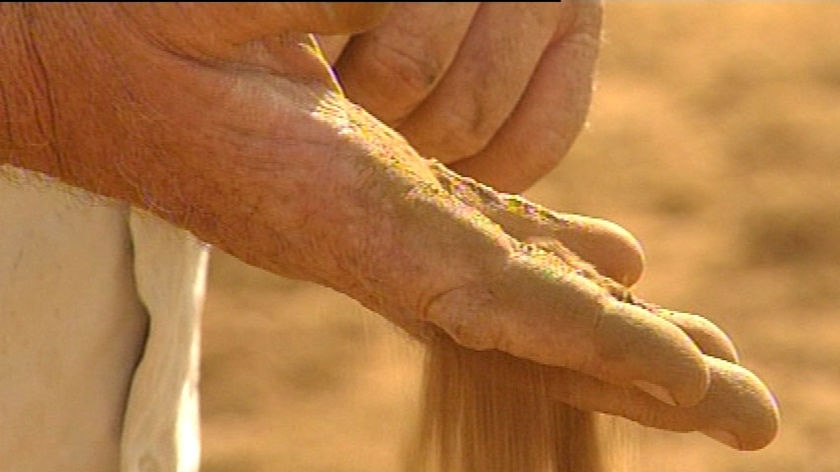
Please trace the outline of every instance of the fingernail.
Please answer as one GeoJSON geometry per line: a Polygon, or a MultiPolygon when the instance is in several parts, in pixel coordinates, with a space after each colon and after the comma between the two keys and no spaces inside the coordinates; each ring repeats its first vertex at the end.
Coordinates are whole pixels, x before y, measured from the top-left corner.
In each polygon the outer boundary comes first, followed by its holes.
{"type": "Polygon", "coordinates": [[[716,440],[733,448],[740,450],[742,448],[738,439],[735,435],[729,432],[723,430],[717,429],[711,429],[707,430],[703,430],[702,433],[716,440]]]}
{"type": "Polygon", "coordinates": [[[663,387],[643,380],[638,380],[633,382],[636,387],[657,399],[671,406],[677,406],[677,403],[669,391],[663,387]]]}

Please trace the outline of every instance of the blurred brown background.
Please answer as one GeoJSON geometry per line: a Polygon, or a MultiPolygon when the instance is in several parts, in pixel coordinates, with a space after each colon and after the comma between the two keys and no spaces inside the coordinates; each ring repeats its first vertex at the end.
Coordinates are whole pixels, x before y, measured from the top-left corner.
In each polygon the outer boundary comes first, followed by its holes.
{"type": "MultiPolygon", "coordinates": [[[[840,2],[606,2],[605,41],[589,126],[562,165],[527,195],[551,208],[609,218],[629,229],[643,242],[648,258],[647,272],[637,291],[646,298],[666,306],[703,313],[730,333],[740,349],[743,363],[762,377],[779,397],[783,429],[774,443],[760,452],[734,452],[698,434],[657,432],[626,422],[620,446],[641,472],[840,471],[840,181],[840,2]]],[[[348,298],[314,285],[277,278],[217,253],[213,259],[205,322],[203,381],[204,471],[387,472],[397,470],[402,442],[414,419],[420,349],[348,298]]]]}

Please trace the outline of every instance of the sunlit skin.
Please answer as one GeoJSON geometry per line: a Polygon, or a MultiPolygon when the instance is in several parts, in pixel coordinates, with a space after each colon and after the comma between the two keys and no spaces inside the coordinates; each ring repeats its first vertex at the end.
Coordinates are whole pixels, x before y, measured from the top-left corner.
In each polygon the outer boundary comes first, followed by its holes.
{"type": "MultiPolygon", "coordinates": [[[[581,408],[620,415],[654,427],[680,431],[699,430],[737,449],[755,449],[767,445],[777,433],[778,413],[770,392],[752,373],[737,365],[731,343],[719,329],[697,317],[649,308],[604,281],[602,274],[629,286],[641,276],[643,259],[637,241],[612,223],[553,212],[464,178],[423,155],[439,157],[457,170],[503,190],[521,190],[552,166],[578,132],[585,114],[597,41],[597,24],[592,9],[553,5],[555,17],[531,40],[546,53],[543,62],[516,65],[504,75],[520,85],[496,108],[491,95],[474,97],[481,109],[503,110],[464,130],[460,120],[434,119],[449,104],[470,108],[461,92],[475,79],[493,77],[490,71],[475,71],[483,41],[468,39],[453,59],[453,47],[432,48],[451,65],[428,89],[409,91],[407,100],[382,107],[402,90],[385,90],[379,98],[362,86],[370,62],[352,54],[353,40],[337,56],[337,70],[349,93],[345,96],[315,42],[306,32],[336,35],[385,30],[404,19],[377,4],[336,8],[319,4],[219,5],[2,4],[3,48],[0,54],[3,95],[0,161],[54,176],[70,184],[144,208],[250,264],[278,274],[319,282],[349,295],[420,339],[434,324],[467,348],[502,351],[543,366],[551,396],[581,408]],[[556,96],[546,90],[548,78],[557,73],[569,82],[556,96]],[[405,138],[373,116],[377,113],[405,134],[405,138]],[[568,57],[580,59],[561,72],[557,70],[568,57]],[[534,123],[555,122],[552,132],[534,123]]],[[[516,18],[484,7],[459,13],[480,32],[482,27],[497,29],[516,18]]]]}

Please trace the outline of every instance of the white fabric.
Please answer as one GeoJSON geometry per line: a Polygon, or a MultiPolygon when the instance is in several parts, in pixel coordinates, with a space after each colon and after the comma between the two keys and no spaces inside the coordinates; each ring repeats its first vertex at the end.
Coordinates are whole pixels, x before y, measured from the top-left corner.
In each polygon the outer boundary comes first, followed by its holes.
{"type": "Polygon", "coordinates": [[[198,469],[198,396],[199,318],[208,250],[188,233],[120,203],[71,188],[36,174],[0,165],[0,472],[80,471],[93,472],[192,472],[198,469]]]}

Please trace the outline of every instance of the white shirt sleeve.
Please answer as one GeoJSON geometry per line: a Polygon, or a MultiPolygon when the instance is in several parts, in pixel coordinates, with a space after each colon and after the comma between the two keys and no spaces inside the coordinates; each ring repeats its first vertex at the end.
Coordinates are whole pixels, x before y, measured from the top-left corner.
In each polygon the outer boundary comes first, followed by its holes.
{"type": "Polygon", "coordinates": [[[198,378],[200,311],[204,290],[207,248],[186,232],[118,202],[72,188],[44,176],[5,165],[0,167],[0,470],[7,472],[77,471],[98,472],[137,472],[149,470],[193,472],[198,469],[199,454],[197,382],[198,378]]]}

